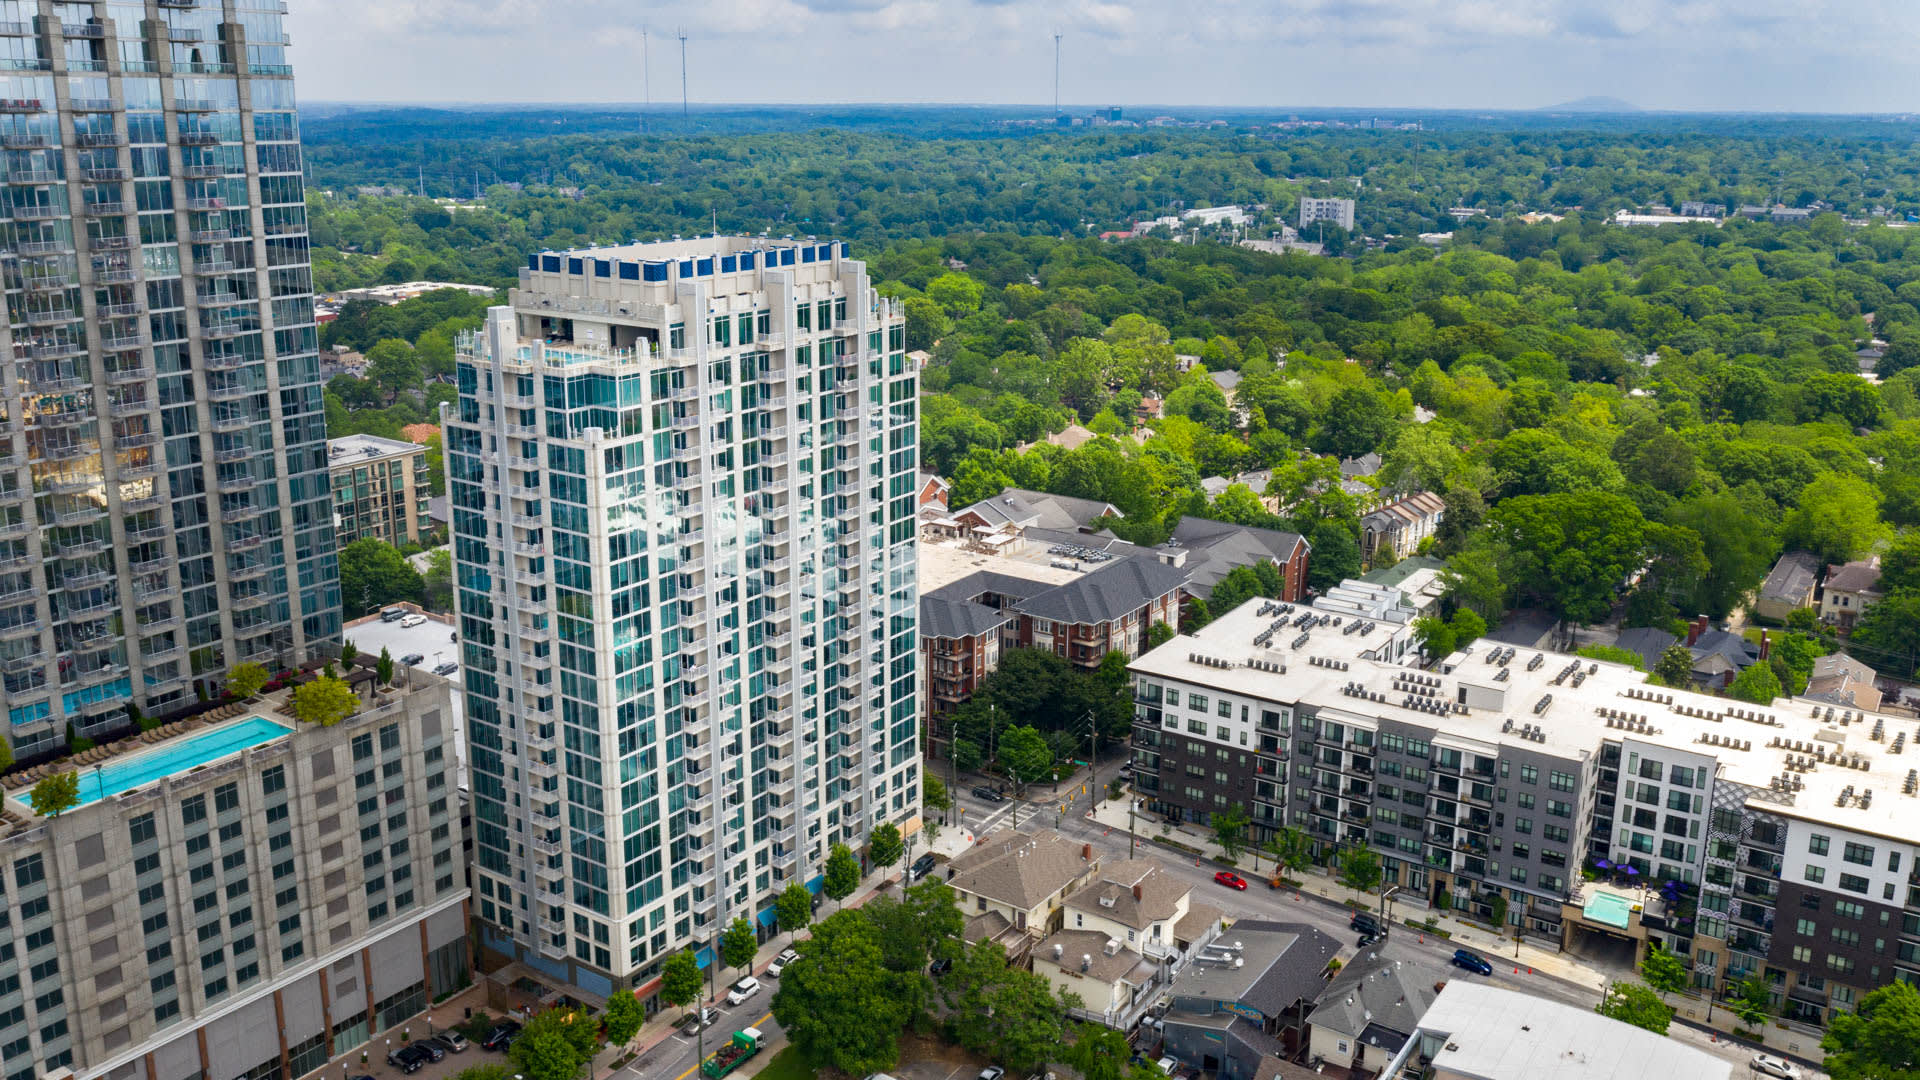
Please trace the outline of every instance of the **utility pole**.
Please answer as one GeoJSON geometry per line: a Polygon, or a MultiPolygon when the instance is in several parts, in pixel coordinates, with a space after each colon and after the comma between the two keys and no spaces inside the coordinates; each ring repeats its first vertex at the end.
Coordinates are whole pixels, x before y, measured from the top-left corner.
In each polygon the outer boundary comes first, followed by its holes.
{"type": "Polygon", "coordinates": [[[1129,836],[1129,859],[1134,858],[1136,845],[1135,824],[1135,816],[1138,800],[1137,795],[1129,792],[1129,824],[1128,828],[1129,836]]]}
{"type": "Polygon", "coordinates": [[[687,120],[690,116],[687,89],[687,75],[686,46],[688,37],[683,27],[678,31],[678,38],[680,46],[683,90],[683,120],[687,120]]]}
{"type": "Polygon", "coordinates": [[[1097,740],[1098,734],[1096,714],[1090,709],[1085,716],[1088,724],[1090,745],[1089,766],[1090,779],[1088,788],[1089,800],[1089,810],[1098,805],[1099,791],[1097,777],[1097,740]]]}

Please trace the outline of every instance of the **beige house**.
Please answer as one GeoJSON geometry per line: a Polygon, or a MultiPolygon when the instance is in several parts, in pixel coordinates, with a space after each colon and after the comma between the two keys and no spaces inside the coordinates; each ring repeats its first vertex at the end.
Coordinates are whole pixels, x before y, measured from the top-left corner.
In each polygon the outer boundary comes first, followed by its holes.
{"type": "Polygon", "coordinates": [[[1863,612],[1884,595],[1879,588],[1880,562],[1877,556],[1865,561],[1858,561],[1830,567],[1821,591],[1820,620],[1849,631],[1863,612]]]}
{"type": "Polygon", "coordinates": [[[1079,996],[1087,1013],[1111,1026],[1125,1030],[1139,1012],[1152,1002],[1162,965],[1099,931],[1062,929],[1041,942],[1033,955],[1033,970],[1058,990],[1069,991],[1079,996]]]}
{"type": "Polygon", "coordinates": [[[1149,958],[1176,966],[1195,948],[1215,938],[1222,914],[1218,909],[1192,901],[1191,887],[1154,861],[1130,858],[1103,869],[1089,884],[1065,899],[1063,925],[1066,930],[1099,932],[1149,958]]]}
{"type": "Polygon", "coordinates": [[[966,936],[969,941],[992,940],[1001,943],[1012,957],[1021,958],[1059,926],[1059,915],[1067,895],[1084,885],[1100,868],[1090,844],[1071,841],[1051,829],[1035,833],[1008,832],[997,835],[949,862],[949,884],[967,918],[966,936]]]}

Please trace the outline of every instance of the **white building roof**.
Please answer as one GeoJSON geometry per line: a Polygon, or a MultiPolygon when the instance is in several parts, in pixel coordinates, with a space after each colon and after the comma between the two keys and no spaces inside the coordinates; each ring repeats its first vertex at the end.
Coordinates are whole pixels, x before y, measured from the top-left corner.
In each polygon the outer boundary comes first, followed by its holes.
{"type": "Polygon", "coordinates": [[[1533,649],[1518,649],[1483,640],[1446,659],[1430,680],[1432,695],[1408,691],[1406,666],[1368,657],[1391,655],[1381,648],[1400,627],[1379,620],[1354,631],[1351,618],[1329,613],[1326,622],[1303,627],[1296,622],[1310,609],[1255,599],[1212,621],[1196,635],[1180,635],[1129,665],[1136,677],[1169,679],[1281,704],[1303,704],[1349,722],[1387,718],[1438,729],[1447,745],[1490,753],[1503,744],[1577,760],[1597,751],[1603,741],[1632,740],[1714,758],[1720,778],[1759,790],[1754,797],[1768,812],[1894,840],[1910,840],[1920,810],[1920,727],[1913,719],[1796,698],[1761,707],[1708,694],[1650,686],[1637,668],[1533,649]]]}
{"type": "Polygon", "coordinates": [[[1584,1009],[1517,992],[1455,979],[1448,983],[1419,1022],[1419,1032],[1446,1037],[1433,1062],[1436,1069],[1484,1080],[1643,1080],[1650,1077],[1683,1077],[1687,1080],[1730,1080],[1731,1063],[1682,1043],[1584,1009]]]}

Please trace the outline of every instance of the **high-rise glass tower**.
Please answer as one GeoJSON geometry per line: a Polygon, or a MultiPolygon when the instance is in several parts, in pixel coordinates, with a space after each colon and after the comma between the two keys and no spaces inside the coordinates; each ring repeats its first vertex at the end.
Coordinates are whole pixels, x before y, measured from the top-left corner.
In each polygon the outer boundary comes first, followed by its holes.
{"type": "Polygon", "coordinates": [[[193,699],[195,679],[215,682],[239,661],[293,662],[340,635],[340,616],[300,150],[280,0],[0,0],[0,255],[7,309],[0,417],[0,672],[16,755],[52,747],[70,722],[83,734],[122,725],[129,702],[152,714],[193,699]]]}
{"type": "Polygon", "coordinates": [[[905,359],[903,321],[841,244],[713,237],[533,256],[511,300],[460,346],[458,404],[443,407],[473,787],[477,905],[483,947],[597,994],[625,984],[643,991],[670,950],[710,943],[734,917],[770,924],[773,896],[795,880],[817,888],[830,844],[862,850],[873,827],[891,821],[910,833],[919,823],[916,687],[916,375],[905,359]]]}

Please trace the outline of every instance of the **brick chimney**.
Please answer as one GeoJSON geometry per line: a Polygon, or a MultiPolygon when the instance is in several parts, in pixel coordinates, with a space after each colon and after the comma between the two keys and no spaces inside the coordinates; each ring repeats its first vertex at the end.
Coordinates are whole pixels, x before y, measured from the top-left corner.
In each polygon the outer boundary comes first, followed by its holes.
{"type": "Polygon", "coordinates": [[[1143,888],[1141,884],[1137,882],[1132,887],[1132,895],[1136,902],[1143,900],[1143,888]]]}
{"type": "Polygon", "coordinates": [[[1702,634],[1708,629],[1709,623],[1708,617],[1700,614],[1689,626],[1686,644],[1690,648],[1694,646],[1702,634]]]}
{"type": "Polygon", "coordinates": [[[1092,849],[1090,843],[1083,843],[1082,854],[1083,861],[1090,861],[1092,856],[1092,849]]]}
{"type": "Polygon", "coordinates": [[[1770,635],[1768,631],[1762,630],[1759,646],[1759,659],[1762,661],[1769,659],[1771,642],[1770,641],[1770,635]]]}

